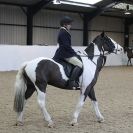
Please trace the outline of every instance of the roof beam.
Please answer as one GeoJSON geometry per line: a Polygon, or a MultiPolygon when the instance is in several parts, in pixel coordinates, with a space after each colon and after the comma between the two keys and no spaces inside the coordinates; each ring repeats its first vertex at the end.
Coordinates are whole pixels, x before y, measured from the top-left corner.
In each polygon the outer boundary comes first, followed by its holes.
{"type": "Polygon", "coordinates": [[[122,1],[120,0],[111,0],[103,6],[98,7],[97,9],[90,13],[88,13],[88,21],[92,20],[94,18],[99,15],[113,6],[122,1]]]}
{"type": "Polygon", "coordinates": [[[48,4],[54,0],[41,0],[41,1],[33,5],[30,5],[29,7],[33,14],[33,15],[37,13],[37,12],[48,4]]]}

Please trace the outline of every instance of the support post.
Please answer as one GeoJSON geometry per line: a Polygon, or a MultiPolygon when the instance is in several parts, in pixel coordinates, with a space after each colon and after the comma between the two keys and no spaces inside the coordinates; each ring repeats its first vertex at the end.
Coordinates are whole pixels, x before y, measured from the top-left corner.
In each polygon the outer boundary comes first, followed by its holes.
{"type": "Polygon", "coordinates": [[[33,18],[36,13],[41,9],[51,2],[53,1],[51,0],[41,0],[41,1],[33,5],[31,5],[28,7],[27,8],[27,45],[33,45],[33,18]]]}
{"type": "Polygon", "coordinates": [[[83,46],[87,46],[88,44],[88,19],[87,14],[84,14],[83,21],[83,46]]]}
{"type": "Polygon", "coordinates": [[[27,10],[27,45],[32,45],[33,41],[33,27],[32,29],[33,25],[33,14],[31,9],[29,7],[27,10]]]}
{"type": "Polygon", "coordinates": [[[124,28],[124,48],[129,47],[129,26],[126,20],[125,19],[124,28]]]}

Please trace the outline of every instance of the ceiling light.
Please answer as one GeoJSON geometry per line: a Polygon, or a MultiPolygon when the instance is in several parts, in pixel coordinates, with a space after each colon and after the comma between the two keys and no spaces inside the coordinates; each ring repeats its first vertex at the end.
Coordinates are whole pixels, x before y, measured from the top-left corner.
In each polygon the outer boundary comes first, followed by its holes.
{"type": "Polygon", "coordinates": [[[130,15],[131,13],[129,9],[129,5],[126,5],[126,9],[124,14],[126,15],[130,15]]]}
{"type": "Polygon", "coordinates": [[[87,4],[81,3],[69,2],[65,1],[61,1],[61,4],[65,4],[78,6],[88,7],[95,8],[95,6],[87,4]]]}
{"type": "Polygon", "coordinates": [[[103,0],[64,0],[62,1],[73,2],[78,3],[91,4],[95,4],[103,0]]]}
{"type": "Polygon", "coordinates": [[[61,4],[60,0],[53,0],[53,4],[61,4]]]}
{"type": "Polygon", "coordinates": [[[132,12],[127,11],[123,14],[128,15],[132,14],[130,13],[132,12]]]}

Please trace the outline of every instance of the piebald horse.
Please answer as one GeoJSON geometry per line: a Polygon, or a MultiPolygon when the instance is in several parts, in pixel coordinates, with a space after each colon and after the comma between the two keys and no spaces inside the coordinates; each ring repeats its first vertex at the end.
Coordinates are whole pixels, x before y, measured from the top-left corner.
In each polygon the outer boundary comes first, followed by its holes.
{"type": "MultiPolygon", "coordinates": [[[[14,109],[17,113],[17,121],[16,125],[23,125],[23,113],[26,102],[36,90],[37,94],[37,100],[42,112],[45,119],[48,123],[49,128],[50,127],[54,127],[54,123],[49,113],[48,113],[45,105],[46,89],[47,84],[54,86],[59,88],[66,89],[66,84],[69,79],[66,75],[62,65],[49,58],[40,57],[35,59],[28,62],[23,63],[16,76],[15,88],[14,109]]],[[[83,71],[79,78],[80,88],[80,96],[75,110],[73,114],[73,118],[71,122],[71,125],[76,125],[79,114],[85,102],[87,96],[90,98],[93,104],[96,115],[98,122],[103,122],[104,118],[101,113],[98,106],[98,102],[97,102],[94,89],[94,85],[96,84],[99,73],[106,61],[106,55],[110,54],[111,53],[120,53],[117,51],[122,51],[123,49],[122,47],[113,40],[103,33],[102,33],[95,38],[80,55],[83,63],[83,71]]]]}

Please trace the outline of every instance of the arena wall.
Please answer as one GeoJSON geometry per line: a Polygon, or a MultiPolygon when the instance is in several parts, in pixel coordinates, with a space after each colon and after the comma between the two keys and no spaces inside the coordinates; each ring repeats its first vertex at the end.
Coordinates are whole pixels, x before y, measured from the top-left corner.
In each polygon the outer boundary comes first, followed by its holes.
{"type": "MultiPolygon", "coordinates": [[[[56,49],[57,49],[57,46],[35,46],[37,45],[31,46],[26,46],[12,45],[14,46],[8,45],[0,45],[0,54],[1,52],[0,59],[1,63],[0,64],[0,71],[5,71],[18,70],[22,63],[28,61],[29,61],[35,58],[42,57],[47,57],[52,58],[54,54],[56,49]]],[[[123,53],[118,55],[112,54],[108,55],[106,64],[104,65],[107,66],[117,66],[126,65],[127,61],[127,57],[126,54],[123,53]]],[[[81,51],[81,54],[85,47],[74,46],[75,51],[81,51]]],[[[86,56],[85,58],[87,58],[86,56]]]]}

